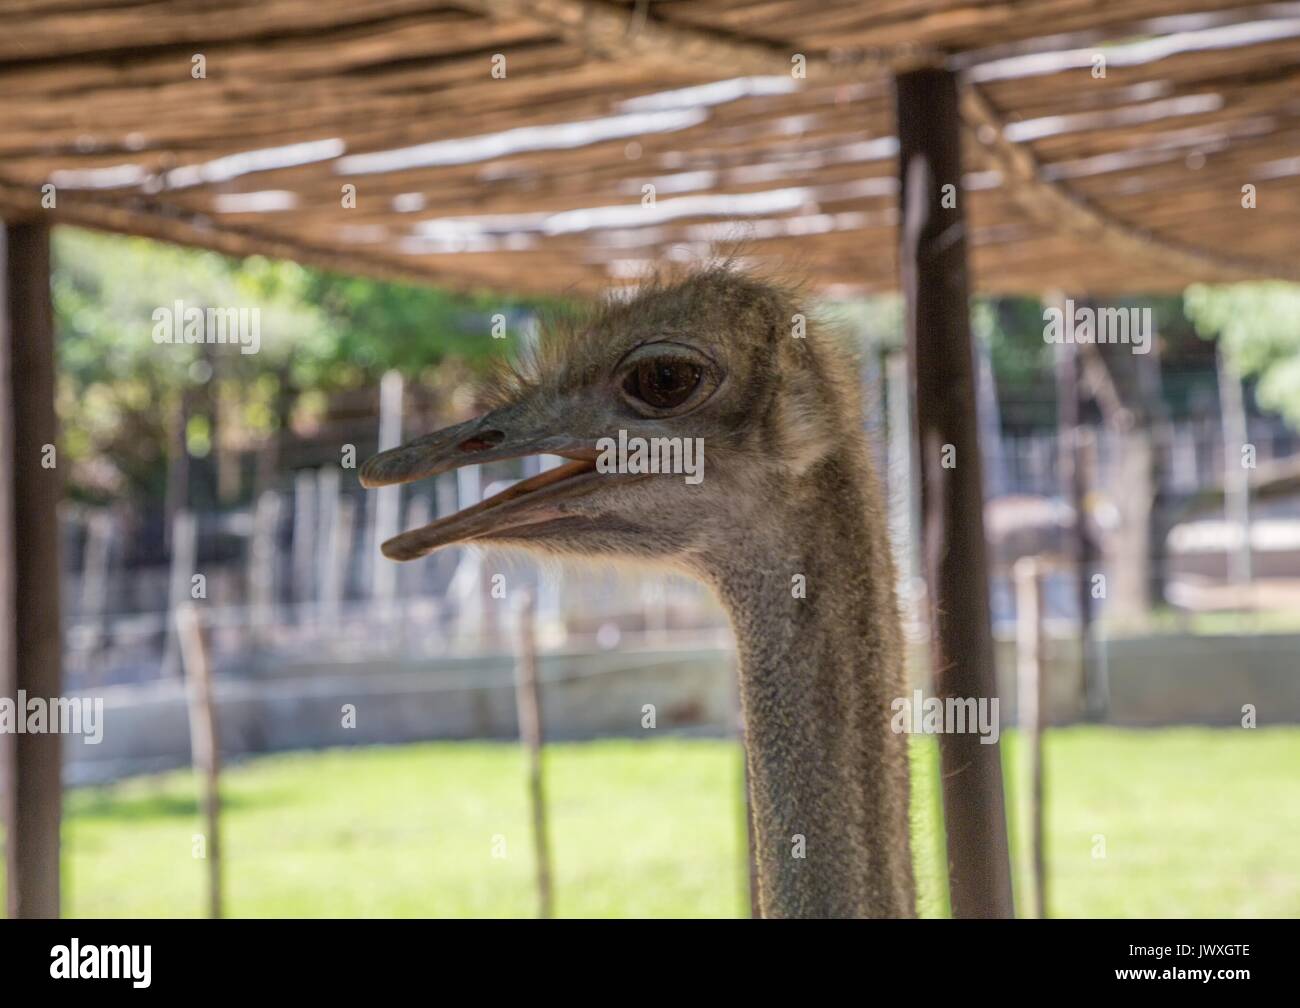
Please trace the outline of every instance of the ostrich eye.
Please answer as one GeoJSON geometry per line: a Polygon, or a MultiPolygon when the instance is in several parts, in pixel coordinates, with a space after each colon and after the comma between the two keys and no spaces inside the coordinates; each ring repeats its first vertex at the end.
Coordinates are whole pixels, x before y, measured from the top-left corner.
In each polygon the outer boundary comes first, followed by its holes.
{"type": "Polygon", "coordinates": [[[625,403],[641,416],[649,418],[663,418],[680,415],[693,410],[710,398],[722,383],[724,375],[713,359],[697,348],[683,343],[665,340],[640,345],[626,355],[615,369],[615,386],[625,403]]]}
{"type": "Polygon", "coordinates": [[[628,374],[623,384],[624,391],[630,395],[657,409],[669,409],[682,405],[700,385],[704,372],[699,365],[687,360],[663,357],[640,361],[628,374]]]}

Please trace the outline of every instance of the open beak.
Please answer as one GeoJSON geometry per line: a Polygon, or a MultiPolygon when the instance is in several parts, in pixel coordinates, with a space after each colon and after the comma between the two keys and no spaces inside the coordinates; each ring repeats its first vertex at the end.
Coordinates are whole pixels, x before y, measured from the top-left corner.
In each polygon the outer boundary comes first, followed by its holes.
{"type": "Polygon", "coordinates": [[[598,452],[595,441],[529,431],[516,409],[508,406],[415,440],[370,458],[360,469],[360,481],[367,489],[411,482],[468,465],[540,454],[558,455],[572,460],[524,480],[479,503],[388,540],[380,548],[387,558],[402,561],[419,558],[438,548],[454,543],[503,537],[508,533],[569,518],[557,505],[627,477],[596,472],[598,452]]]}

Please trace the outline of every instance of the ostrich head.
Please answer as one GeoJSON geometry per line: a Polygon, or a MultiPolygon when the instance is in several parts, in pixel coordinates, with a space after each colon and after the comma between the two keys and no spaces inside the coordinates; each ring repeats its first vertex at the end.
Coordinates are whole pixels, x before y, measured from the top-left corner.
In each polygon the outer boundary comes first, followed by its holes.
{"type": "Polygon", "coordinates": [[[794,498],[790,487],[841,439],[859,431],[854,402],[834,353],[803,320],[795,291],[719,266],[672,283],[650,283],[632,300],[605,306],[587,318],[548,329],[528,358],[502,375],[487,395],[492,408],[477,418],[418,439],[370,459],[361,470],[362,484],[375,487],[412,481],[466,465],[545,453],[571,460],[459,512],[393,538],[382,547],[390,559],[409,560],[454,543],[520,546],[555,554],[651,561],[699,575],[747,523],[767,522],[794,498]],[[598,464],[606,438],[617,441],[622,431],[628,439],[696,439],[703,452],[702,479],[671,473],[610,472],[598,464]]]}
{"type": "Polygon", "coordinates": [[[803,319],[795,292],[727,268],[715,268],[674,283],[648,285],[634,298],[547,333],[530,359],[500,382],[488,413],[379,455],[362,467],[362,482],[371,487],[410,481],[469,464],[549,452],[569,460],[483,501],[383,544],[389,558],[411,559],[452,543],[520,546],[552,554],[641,561],[677,569],[710,585],[727,610],[736,634],[761,912],[767,916],[911,915],[914,905],[907,827],[907,756],[904,736],[889,730],[889,704],[906,686],[885,519],[874,486],[850,359],[803,319]],[[602,442],[629,445],[673,439],[703,443],[703,480],[672,472],[605,471],[602,442]],[[790,857],[793,835],[805,837],[814,856],[790,857]]]}

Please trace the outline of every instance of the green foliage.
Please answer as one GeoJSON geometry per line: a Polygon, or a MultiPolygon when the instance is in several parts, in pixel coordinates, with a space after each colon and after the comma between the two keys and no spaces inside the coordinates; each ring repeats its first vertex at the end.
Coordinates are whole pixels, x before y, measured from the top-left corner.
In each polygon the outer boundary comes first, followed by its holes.
{"type": "Polygon", "coordinates": [[[1036,299],[1017,297],[976,300],[972,310],[972,328],[975,336],[987,345],[993,369],[1001,384],[1010,389],[1026,389],[1041,385],[1043,377],[1052,373],[1054,348],[1044,340],[1043,305],[1036,299]]]}
{"type": "MultiPolygon", "coordinates": [[[[490,318],[495,312],[505,315],[511,331],[532,310],[526,302],[485,295],[454,297],[436,289],[403,284],[380,283],[362,278],[313,271],[303,297],[321,307],[337,327],[337,337],[328,365],[352,364],[373,380],[386,370],[396,369],[414,379],[425,369],[451,357],[478,363],[501,353],[502,341],[491,339],[490,318]]],[[[331,374],[324,373],[313,376],[312,384],[331,385],[331,374]]]]}
{"type": "Polygon", "coordinates": [[[184,435],[190,453],[201,457],[213,448],[214,434],[225,444],[248,450],[283,430],[299,407],[323,409],[328,393],[376,385],[382,372],[395,367],[413,380],[432,381],[431,370],[452,360],[461,365],[450,372],[465,377],[511,343],[491,338],[490,315],[501,312],[514,336],[530,306],[510,299],[455,296],[439,290],[322,273],[293,263],[255,256],[242,259],[135,238],[62,228],[55,230],[52,291],[59,345],[64,451],[72,464],[71,493],[81,498],[158,499],[165,481],[168,445],[185,400],[190,414],[184,435]],[[260,315],[261,348],[254,354],[241,354],[238,348],[154,343],[154,312],[179,301],[187,308],[258,308],[260,315]]]}
{"type": "Polygon", "coordinates": [[[904,319],[902,299],[898,295],[886,294],[873,296],[853,301],[827,303],[824,308],[828,316],[849,333],[859,336],[864,342],[865,348],[877,353],[901,350],[904,346],[904,319]]]}
{"type": "Polygon", "coordinates": [[[1242,377],[1257,377],[1256,398],[1260,405],[1279,412],[1294,423],[1300,423],[1300,285],[1278,281],[1217,286],[1197,285],[1188,288],[1184,296],[1185,309],[1202,338],[1218,340],[1234,370],[1242,377]]]}
{"type": "MultiPolygon", "coordinates": [[[[60,408],[65,434],[65,449],[73,465],[72,492],[84,496],[156,497],[162,493],[170,432],[184,394],[209,404],[219,397],[234,401],[237,424],[252,438],[264,437],[276,427],[272,404],[280,388],[275,376],[329,357],[337,340],[333,321],[305,298],[308,275],[298,265],[254,257],[238,262],[210,252],[157,243],[144,239],[61,228],[54,232],[52,289],[60,367],[60,408]],[[154,342],[155,311],[179,301],[187,308],[257,307],[261,315],[261,346],[257,354],[243,354],[234,346],[221,347],[203,363],[204,346],[154,342]]],[[[191,452],[205,455],[213,419],[201,413],[191,416],[184,435],[191,452]]]]}
{"type": "MultiPolygon", "coordinates": [[[[1052,347],[1044,341],[1042,307],[1037,300],[1025,298],[993,298],[972,301],[972,332],[988,346],[996,375],[1010,386],[1033,385],[1040,382],[1043,373],[1052,368],[1052,347]]],[[[882,350],[892,351],[904,349],[904,311],[901,296],[889,294],[831,306],[833,314],[852,332],[864,334],[867,341],[882,350]]]]}

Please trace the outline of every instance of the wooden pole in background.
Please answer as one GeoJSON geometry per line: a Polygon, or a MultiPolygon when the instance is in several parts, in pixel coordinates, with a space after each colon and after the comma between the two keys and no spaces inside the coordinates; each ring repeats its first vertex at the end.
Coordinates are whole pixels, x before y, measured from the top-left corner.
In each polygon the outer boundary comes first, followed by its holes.
{"type": "Polygon", "coordinates": [[[220,827],[220,745],[208,656],[203,630],[194,606],[186,601],[176,609],[177,632],[187,688],[192,764],[199,778],[201,803],[206,832],[206,856],[208,867],[209,916],[214,919],[222,917],[222,885],[220,827]]]}
{"type": "Polygon", "coordinates": [[[166,677],[180,676],[183,672],[179,661],[176,616],[177,610],[191,599],[192,581],[197,563],[197,522],[194,513],[186,507],[180,507],[173,515],[170,535],[169,604],[169,617],[164,629],[165,638],[162,662],[162,674],[166,677]]]}
{"type": "Polygon", "coordinates": [[[1216,354],[1224,459],[1225,515],[1228,525],[1241,538],[1227,549],[1227,570],[1228,582],[1239,589],[1238,605],[1249,608],[1252,604],[1249,589],[1253,578],[1252,565],[1249,470],[1243,463],[1242,450],[1248,439],[1248,423],[1240,377],[1234,372],[1221,344],[1216,354]]]}
{"type": "Polygon", "coordinates": [[[272,640],[277,608],[277,582],[276,573],[278,549],[277,538],[280,510],[280,497],[275,491],[265,490],[258,497],[254,511],[253,528],[249,551],[249,606],[252,637],[256,644],[263,645],[272,640]]]}
{"type": "Polygon", "coordinates": [[[297,619],[300,624],[307,624],[316,620],[317,581],[315,572],[316,558],[317,502],[316,498],[317,482],[315,474],[309,470],[300,470],[295,474],[293,500],[293,521],[291,547],[291,565],[293,585],[293,599],[297,606],[297,619]]]}
{"type": "MultiPolygon", "coordinates": [[[[8,223],[0,232],[0,620],[0,694],[18,700],[18,690],[51,703],[61,695],[60,579],[58,509],[62,494],[62,460],[54,453],[58,438],[55,398],[56,377],[50,282],[49,229],[41,223],[8,223]]],[[[56,732],[0,734],[0,764],[3,774],[7,909],[10,918],[56,918],[60,912],[60,847],[62,736],[56,732]]]]}
{"type": "MultiPolygon", "coordinates": [[[[390,619],[389,608],[396,595],[397,577],[397,564],[377,561],[380,544],[398,533],[402,488],[396,484],[378,489],[373,495],[374,509],[372,514],[371,555],[373,564],[371,587],[373,599],[378,603],[385,622],[390,619]]],[[[401,444],[403,415],[404,383],[402,373],[391,369],[382,376],[380,384],[380,412],[378,438],[378,448],[382,451],[396,447],[401,444]]]]}
{"type": "Polygon", "coordinates": [[[338,501],[330,534],[329,562],[322,590],[322,605],[325,616],[325,625],[330,633],[338,633],[341,628],[344,598],[346,594],[347,578],[352,552],[355,506],[351,497],[341,493],[338,501]]]}
{"type": "MultiPolygon", "coordinates": [[[[895,77],[901,191],[900,272],[905,304],[911,383],[915,390],[921,507],[922,568],[928,588],[932,669],[935,693],[941,698],[991,699],[997,695],[983,517],[983,491],[976,404],[976,382],[969,316],[966,244],[959,142],[961,130],[956,75],[943,69],[919,69],[895,77]]],[[[983,743],[977,732],[940,735],[951,906],[954,917],[1014,917],[999,745],[983,743]]]]}
{"type": "MultiPolygon", "coordinates": [[[[1078,613],[1078,636],[1079,684],[1086,716],[1091,720],[1102,720],[1105,714],[1104,691],[1099,681],[1093,622],[1092,576],[1096,563],[1096,551],[1088,525],[1087,502],[1089,471],[1084,451],[1085,432],[1081,422],[1078,349],[1074,343],[1064,342],[1056,346],[1055,365],[1058,435],[1057,453],[1058,483],[1062,498],[1070,503],[1073,513],[1072,539],[1074,591],[1078,613]]],[[[1051,292],[1044,297],[1044,304],[1066,311],[1065,296],[1058,292],[1051,292]]]]}
{"type": "Polygon", "coordinates": [[[1013,570],[1016,598],[1018,697],[1018,720],[1029,770],[1028,815],[1036,919],[1046,918],[1047,887],[1045,862],[1042,735],[1046,720],[1045,658],[1043,569],[1036,557],[1022,557],[1016,561],[1013,570]]]}
{"type": "Polygon", "coordinates": [[[531,594],[525,591],[520,593],[518,608],[518,659],[516,665],[516,697],[520,739],[525,754],[539,902],[539,918],[548,919],[553,916],[553,904],[545,800],[542,776],[541,753],[543,743],[541,701],[537,677],[537,659],[534,622],[535,618],[534,604],[531,594]]]}
{"type": "MultiPolygon", "coordinates": [[[[104,613],[107,600],[110,551],[115,516],[110,512],[97,509],[87,513],[85,524],[86,533],[83,554],[81,594],[78,617],[82,625],[90,628],[92,634],[86,649],[93,654],[100,648],[104,627],[104,613]]],[[[97,677],[99,669],[97,665],[93,674],[97,677]]]]}

